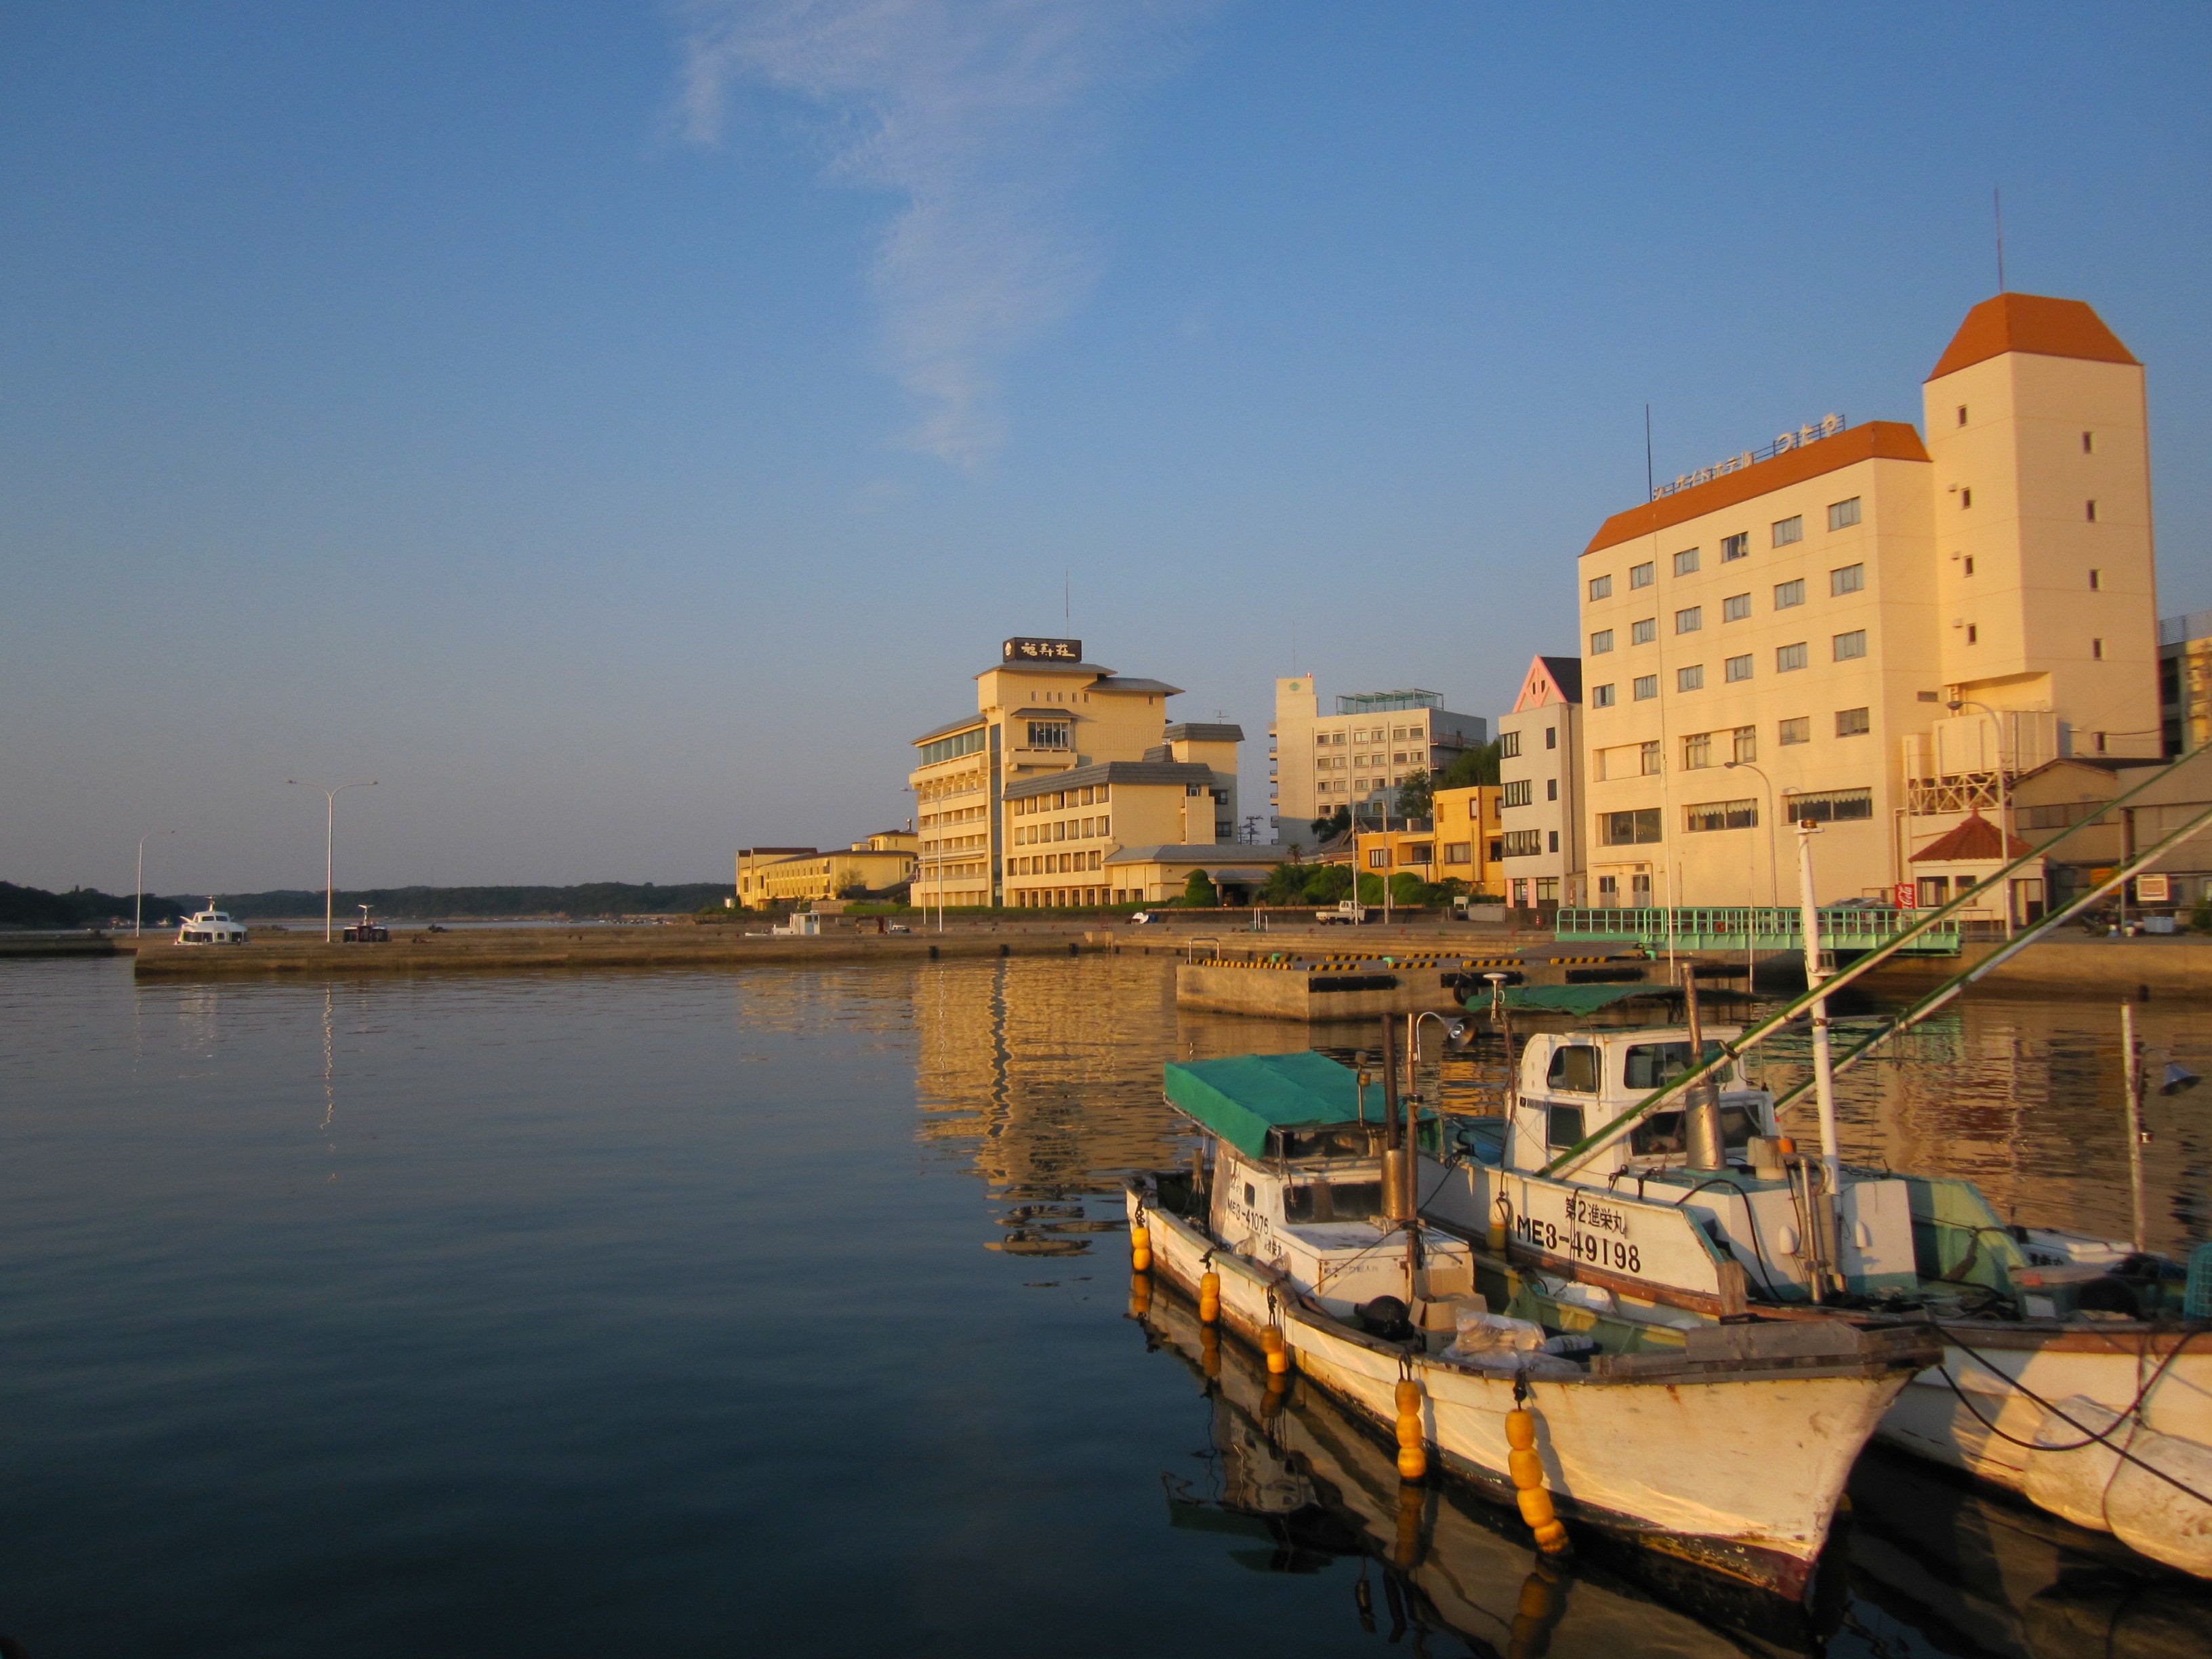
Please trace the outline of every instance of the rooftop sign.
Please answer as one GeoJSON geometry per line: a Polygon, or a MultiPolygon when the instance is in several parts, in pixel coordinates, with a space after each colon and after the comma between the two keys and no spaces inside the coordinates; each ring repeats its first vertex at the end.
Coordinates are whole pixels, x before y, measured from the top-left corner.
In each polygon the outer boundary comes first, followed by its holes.
{"type": "Polygon", "coordinates": [[[1654,487],[1654,500],[1711,481],[1721,477],[1841,432],[1847,423],[1842,416],[1830,412],[1816,423],[1808,422],[1795,431],[1778,434],[1771,445],[1755,450],[1746,450],[1719,463],[1677,477],[1668,483],[1654,487]]]}
{"type": "Polygon", "coordinates": [[[1082,643],[1079,640],[1041,638],[1009,638],[1003,642],[1003,660],[1006,662],[1036,661],[1079,662],[1083,659],[1082,643]]]}

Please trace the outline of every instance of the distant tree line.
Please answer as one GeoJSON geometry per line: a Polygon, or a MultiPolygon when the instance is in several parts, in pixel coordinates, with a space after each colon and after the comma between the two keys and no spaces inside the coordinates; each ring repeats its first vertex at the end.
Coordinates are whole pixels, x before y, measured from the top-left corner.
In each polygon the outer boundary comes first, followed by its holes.
{"type": "MultiPolygon", "coordinates": [[[[128,895],[112,895],[95,889],[74,888],[62,894],[0,881],[0,927],[65,929],[105,925],[115,919],[130,920],[133,914],[133,897],[128,895]]],[[[149,894],[145,897],[143,916],[147,925],[173,923],[184,912],[179,901],[149,894]]]]}
{"type": "MultiPolygon", "coordinates": [[[[684,914],[720,906],[732,890],[728,882],[672,884],[596,883],[564,886],[409,887],[337,891],[332,906],[343,916],[367,902],[378,915],[422,921],[535,917],[684,914]]],[[[79,888],[61,895],[0,882],[0,926],[66,928],[100,924],[132,915],[133,898],[79,888]]],[[[320,890],[276,890],[264,892],[214,895],[216,905],[240,920],[319,916],[325,898],[320,890]]],[[[146,895],[145,922],[171,922],[204,903],[205,894],[178,898],[146,895]]]]}

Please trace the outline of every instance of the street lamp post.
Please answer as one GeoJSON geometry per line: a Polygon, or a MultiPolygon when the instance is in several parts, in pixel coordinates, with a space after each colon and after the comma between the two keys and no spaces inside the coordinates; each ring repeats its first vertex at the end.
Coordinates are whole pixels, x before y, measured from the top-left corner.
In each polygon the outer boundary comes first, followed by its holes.
{"type": "MultiPolygon", "coordinates": [[[[1947,706],[1954,714],[1967,708],[1977,708],[1990,718],[1996,739],[1996,775],[2000,839],[1999,862],[2001,866],[2010,860],[2010,840],[2003,725],[1996,711],[1975,699],[1953,699],[1947,706]]],[[[2014,906],[2008,888],[1998,896],[2004,920],[2005,936],[2009,940],[2014,934],[2014,906]]]]}
{"type": "Polygon", "coordinates": [[[332,903],[334,890],[334,819],[336,794],[354,787],[377,787],[377,781],[348,783],[330,787],[288,778],[287,785],[321,789],[326,795],[325,922],[325,942],[330,944],[332,927],[332,903]]]}
{"type": "MultiPolygon", "coordinates": [[[[1756,763],[1731,759],[1723,764],[1726,769],[1747,769],[1759,777],[1766,793],[1766,827],[1768,830],[1771,908],[1778,913],[1778,861],[1775,830],[1775,795],[1771,781],[1756,763]]],[[[1747,927],[1747,991],[1753,989],[1752,981],[1755,978],[1755,923],[1747,927]]]]}
{"type": "Polygon", "coordinates": [[[173,834],[172,829],[147,831],[138,838],[136,884],[134,894],[134,915],[133,938],[139,938],[143,921],[143,858],[146,842],[152,836],[173,834]]]}

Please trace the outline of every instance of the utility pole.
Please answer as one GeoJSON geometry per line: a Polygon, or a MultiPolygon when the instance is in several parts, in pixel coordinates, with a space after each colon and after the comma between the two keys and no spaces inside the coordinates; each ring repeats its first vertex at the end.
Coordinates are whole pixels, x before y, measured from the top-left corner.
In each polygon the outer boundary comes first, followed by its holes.
{"type": "Polygon", "coordinates": [[[133,938],[139,938],[143,922],[143,860],[146,841],[152,836],[173,834],[171,830],[145,831],[138,839],[136,884],[134,896],[134,913],[133,938]]]}

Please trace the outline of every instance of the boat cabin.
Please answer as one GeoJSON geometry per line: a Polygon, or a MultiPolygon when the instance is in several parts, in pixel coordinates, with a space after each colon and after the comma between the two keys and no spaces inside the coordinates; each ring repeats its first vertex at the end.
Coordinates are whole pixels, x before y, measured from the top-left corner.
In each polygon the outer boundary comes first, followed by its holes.
{"type": "MultiPolygon", "coordinates": [[[[1389,1218],[1383,1181],[1387,1129],[1381,1088],[1317,1052],[1300,1052],[1170,1064],[1164,1067],[1167,1101],[1208,1136],[1213,1153],[1206,1196],[1209,1230],[1228,1249],[1279,1269],[1334,1313],[1347,1316],[1359,1305],[1387,1294],[1413,1305],[1468,1293],[1473,1288],[1472,1252],[1461,1240],[1425,1228],[1416,1245],[1409,1244],[1405,1224],[1389,1218]]],[[[1418,1141],[1432,1157],[1441,1146],[1441,1120],[1425,1109],[1416,1120],[1418,1141]]]]}
{"type": "MultiPolygon", "coordinates": [[[[1634,1280],[1656,1280],[1711,1302],[1714,1311],[1741,1311],[1746,1300],[1802,1301],[1817,1258],[1832,1261],[1852,1292],[1872,1296],[1917,1287],[1915,1191],[1905,1178],[1847,1170],[1836,1226],[1826,1224],[1820,1160],[1784,1149],[1770,1092],[1752,1082],[1737,1060],[1718,1072],[1724,1168],[1697,1170],[1687,1167],[1686,1099],[1650,1115],[1548,1174],[1547,1167],[1689,1068],[1693,1053],[1686,1028],[1664,1027],[1542,1034],[1529,1038],[1520,1057],[1517,1092],[1506,1118],[1485,1134],[1472,1123],[1455,1125],[1459,1157],[1450,1170],[1424,1170],[1423,1202],[1444,1224],[1471,1231],[1501,1218],[1510,1229],[1515,1255],[1634,1291],[1634,1280]]],[[[1705,1054],[1715,1057],[1740,1027],[1705,1027],[1705,1054]]]]}
{"type": "Polygon", "coordinates": [[[248,930],[216,908],[211,895],[204,908],[193,913],[184,921],[175,943],[181,945],[242,945],[248,941],[248,930]]]}

